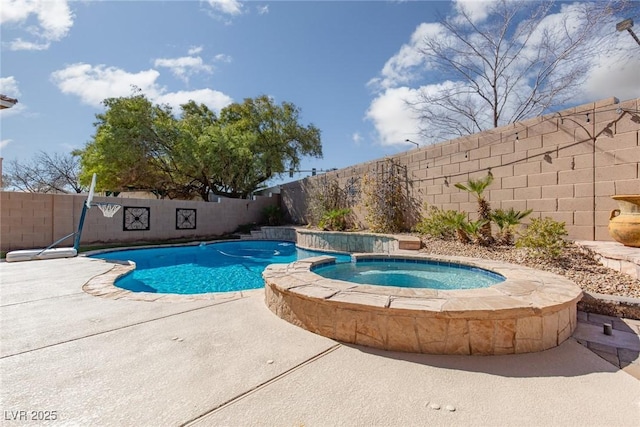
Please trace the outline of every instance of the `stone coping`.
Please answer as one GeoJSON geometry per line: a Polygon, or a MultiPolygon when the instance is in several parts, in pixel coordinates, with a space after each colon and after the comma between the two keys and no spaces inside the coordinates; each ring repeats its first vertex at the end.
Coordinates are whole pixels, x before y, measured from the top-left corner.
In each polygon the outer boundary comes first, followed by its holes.
{"type": "Polygon", "coordinates": [[[583,295],[581,289],[571,281],[555,274],[497,261],[481,259],[420,254],[354,254],[355,259],[364,257],[418,259],[456,263],[484,269],[505,276],[505,281],[487,288],[460,290],[443,290],[387,287],[357,284],[325,278],[312,272],[313,267],[335,261],[334,257],[326,256],[310,258],[289,264],[271,265],[264,270],[266,305],[279,317],[311,331],[340,341],[389,350],[441,354],[503,354],[539,351],[557,346],[571,335],[576,326],[576,305],[583,295]]]}
{"type": "Polygon", "coordinates": [[[179,302],[202,301],[228,301],[246,297],[249,293],[262,292],[263,288],[242,291],[195,294],[176,294],[141,292],[135,292],[120,288],[115,286],[115,282],[118,278],[127,274],[135,269],[135,263],[130,261],[120,263],[96,258],[93,262],[101,262],[113,264],[113,267],[105,273],[94,277],[81,287],[85,293],[95,296],[115,300],[129,300],[153,302],[168,302],[172,303],[179,302]]]}

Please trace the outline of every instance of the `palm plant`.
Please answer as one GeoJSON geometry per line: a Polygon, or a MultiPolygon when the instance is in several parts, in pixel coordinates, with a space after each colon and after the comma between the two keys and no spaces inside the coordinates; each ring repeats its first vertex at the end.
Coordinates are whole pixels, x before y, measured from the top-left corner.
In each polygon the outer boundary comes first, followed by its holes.
{"type": "Polygon", "coordinates": [[[481,238],[480,243],[487,244],[491,243],[493,240],[491,232],[490,214],[491,210],[489,203],[483,196],[484,190],[493,182],[493,175],[489,174],[484,178],[475,180],[471,179],[465,184],[456,182],[455,187],[468,192],[476,197],[478,204],[478,220],[484,221],[480,232],[481,238]]]}
{"type": "Polygon", "coordinates": [[[456,212],[452,213],[448,220],[450,226],[455,229],[457,239],[463,243],[470,243],[471,239],[466,231],[468,221],[467,220],[467,216],[465,212],[456,212]]]}
{"type": "Polygon", "coordinates": [[[475,221],[466,221],[463,225],[463,231],[473,243],[479,244],[483,244],[486,242],[482,229],[490,222],[487,220],[480,219],[475,221]]]}
{"type": "Polygon", "coordinates": [[[499,227],[498,236],[498,243],[505,245],[513,245],[514,233],[516,226],[520,224],[522,220],[532,212],[532,208],[524,211],[515,211],[512,207],[508,210],[498,209],[490,214],[491,220],[499,227]]]}

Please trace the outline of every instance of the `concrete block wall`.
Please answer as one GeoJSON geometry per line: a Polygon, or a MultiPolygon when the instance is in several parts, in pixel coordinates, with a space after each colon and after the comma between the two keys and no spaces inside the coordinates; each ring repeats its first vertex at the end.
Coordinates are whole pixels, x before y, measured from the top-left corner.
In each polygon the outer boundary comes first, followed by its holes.
{"type": "MultiPolygon", "coordinates": [[[[122,208],[111,218],[104,217],[98,207],[93,207],[87,212],[80,245],[119,242],[134,242],[186,238],[211,238],[233,232],[239,225],[262,222],[262,210],[267,206],[279,204],[279,196],[257,196],[255,200],[239,199],[221,199],[220,203],[193,201],[121,198],[117,197],[95,197],[94,201],[120,204],[127,207],[150,207],[149,230],[124,230],[124,209],[122,208]],[[176,229],[176,209],[196,209],[196,229],[176,229]]],[[[14,192],[0,192],[0,250],[5,251],[46,247],[59,239],[76,231],[78,226],[83,204],[86,200],[87,195],[58,195],[14,192]]],[[[64,247],[73,246],[73,236],[57,245],[64,247]]]]}
{"type": "MultiPolygon", "coordinates": [[[[413,149],[390,157],[406,168],[411,187],[411,195],[422,205],[426,203],[441,208],[468,212],[471,218],[475,218],[476,203],[473,197],[455,187],[455,183],[476,179],[491,173],[495,179],[485,194],[492,208],[534,209],[531,217],[548,217],[565,222],[570,238],[577,240],[611,240],[607,228],[611,210],[617,208],[617,203],[610,197],[617,194],[640,194],[640,99],[619,102],[613,97],[555,113],[438,144],[413,149]]],[[[366,172],[375,170],[384,159],[356,165],[281,186],[282,204],[290,219],[297,223],[308,223],[306,209],[309,190],[321,179],[337,178],[344,187],[349,181],[359,181],[366,172]]],[[[358,222],[366,227],[362,206],[357,206],[354,210],[358,222]]]]}

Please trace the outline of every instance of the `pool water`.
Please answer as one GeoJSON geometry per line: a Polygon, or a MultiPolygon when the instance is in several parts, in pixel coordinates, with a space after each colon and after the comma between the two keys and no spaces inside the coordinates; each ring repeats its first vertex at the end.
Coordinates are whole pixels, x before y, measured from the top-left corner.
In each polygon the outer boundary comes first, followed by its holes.
{"type": "Polygon", "coordinates": [[[93,255],[94,258],[123,261],[131,260],[136,263],[136,270],[118,279],[115,286],[135,292],[169,293],[178,294],[194,294],[214,292],[224,292],[257,289],[264,286],[262,273],[268,264],[289,263],[297,260],[320,255],[336,256],[338,263],[351,261],[350,255],[304,250],[296,247],[294,243],[277,241],[232,241],[198,245],[115,251],[93,255]]]}
{"type": "Polygon", "coordinates": [[[414,288],[426,288],[444,290],[472,289],[489,287],[505,280],[504,276],[482,269],[453,263],[416,260],[395,259],[382,261],[364,259],[354,263],[331,264],[314,268],[313,272],[326,278],[361,284],[414,288]]]}

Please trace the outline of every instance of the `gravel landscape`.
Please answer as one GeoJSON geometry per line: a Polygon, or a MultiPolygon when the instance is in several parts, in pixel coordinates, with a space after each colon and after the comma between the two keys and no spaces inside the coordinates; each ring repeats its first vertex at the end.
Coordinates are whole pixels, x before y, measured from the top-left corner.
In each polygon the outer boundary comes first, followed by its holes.
{"type": "Polygon", "coordinates": [[[611,269],[599,264],[590,250],[582,248],[572,243],[568,244],[562,256],[557,259],[547,259],[530,257],[524,249],[518,249],[512,246],[493,246],[487,247],[426,237],[422,237],[423,245],[422,252],[442,255],[471,257],[498,260],[552,272],[566,277],[573,281],[585,291],[602,294],[636,298],[640,298],[640,280],[635,279],[630,276],[611,269]]]}

